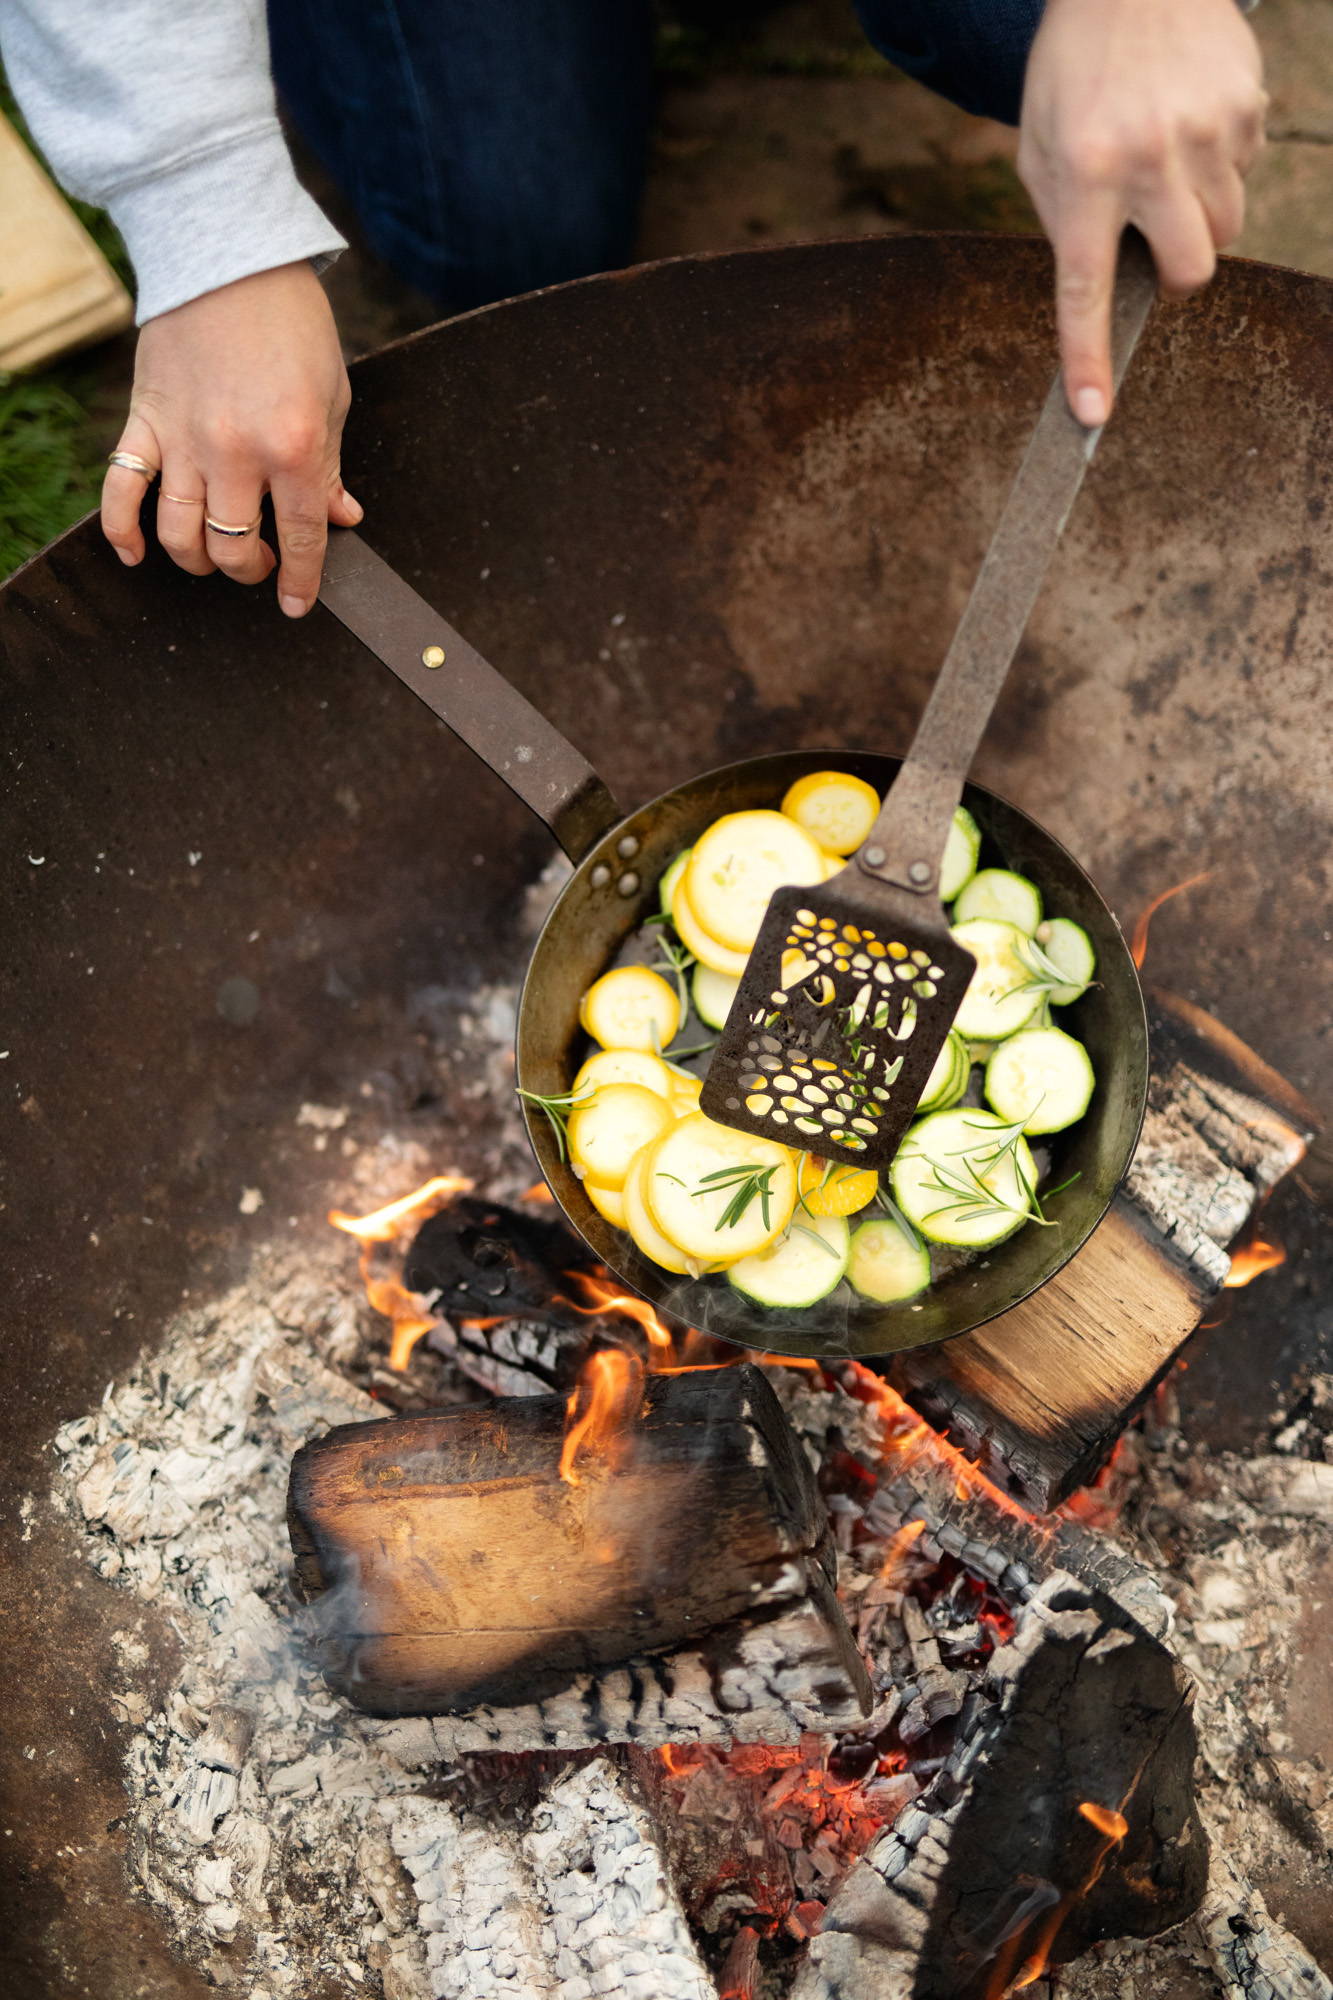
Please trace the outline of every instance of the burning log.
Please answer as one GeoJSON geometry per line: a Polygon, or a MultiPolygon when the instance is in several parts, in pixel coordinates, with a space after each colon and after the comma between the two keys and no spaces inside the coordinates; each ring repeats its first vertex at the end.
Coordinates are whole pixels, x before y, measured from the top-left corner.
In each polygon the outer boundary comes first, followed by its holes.
{"type": "Polygon", "coordinates": [[[1033,1296],[982,1328],[942,1345],[908,1352],[893,1362],[889,1377],[914,1406],[949,1434],[996,1479],[1040,1511],[1053,1507],[1101,1469],[1114,1443],[1197,1326],[1208,1302],[1232,1273],[1228,1249],[1280,1178],[1300,1163],[1318,1119],[1297,1093],[1218,1021],[1177,997],[1159,992],[1148,996],[1152,1067],[1145,1129],[1127,1181],[1102,1223],[1072,1261],[1033,1296]]]}
{"type": "Polygon", "coordinates": [[[1193,1802],[1191,1772],[1196,1749],[1188,1678],[1170,1654],[1098,1594],[1057,1573],[1025,1607],[1011,1643],[997,1651],[943,1770],[875,1841],[836,1892],[792,1992],[792,2000],[980,2000],[1034,1980],[1047,1961],[1071,1958],[1101,1937],[1157,1934],[1191,1914],[1201,1902],[1207,1871],[1207,1844],[1193,1802]]]}
{"type": "Polygon", "coordinates": [[[777,1399],[758,1370],[746,1366],[651,1377],[642,1383],[638,1420],[611,1463],[595,1444],[579,1470],[569,1466],[563,1399],[542,1396],[337,1429],[300,1450],[291,1466],[289,1522],[299,1584],[311,1601],[329,1679],[358,1706],[378,1716],[460,1717],[424,1733],[432,1750],[565,1748],[606,1741],[793,1740],[805,1729],[844,1729],[870,1712],[869,1682],[833,1592],[834,1557],[822,1500],[777,1399]]]}

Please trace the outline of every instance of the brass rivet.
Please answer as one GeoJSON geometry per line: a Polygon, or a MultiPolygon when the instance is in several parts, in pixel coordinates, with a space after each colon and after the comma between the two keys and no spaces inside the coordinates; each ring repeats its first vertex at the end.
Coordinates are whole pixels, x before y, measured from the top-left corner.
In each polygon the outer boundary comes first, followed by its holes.
{"type": "Polygon", "coordinates": [[[421,655],[422,664],[427,668],[432,670],[441,668],[445,663],[446,654],[443,648],[438,645],[430,645],[425,648],[421,655]]]}

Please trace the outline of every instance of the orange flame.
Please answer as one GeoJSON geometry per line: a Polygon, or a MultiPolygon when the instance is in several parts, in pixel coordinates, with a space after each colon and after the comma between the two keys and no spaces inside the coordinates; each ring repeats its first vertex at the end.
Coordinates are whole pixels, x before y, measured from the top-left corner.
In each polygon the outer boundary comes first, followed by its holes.
{"type": "Polygon", "coordinates": [[[404,1370],[417,1343],[435,1324],[433,1317],[423,1317],[418,1300],[394,1278],[375,1278],[371,1272],[375,1245],[391,1242],[399,1233],[429,1212],[434,1213],[450,1198],[471,1188],[473,1182],[460,1175],[436,1176],[411,1193],[360,1218],[335,1209],[328,1212],[329,1223],[355,1237],[361,1245],[359,1269],[370,1305],[392,1323],[388,1366],[397,1372],[404,1370]]]}
{"type": "Polygon", "coordinates": [[[657,1753],[668,1775],[674,1777],[690,1775],[701,1766],[708,1754],[702,1745],[668,1745],[659,1746],[657,1753]]]}
{"type": "Polygon", "coordinates": [[[353,1217],[339,1210],[329,1210],[327,1218],[330,1224],[356,1237],[364,1245],[389,1242],[409,1223],[419,1219],[428,1208],[437,1209],[456,1194],[469,1191],[473,1184],[468,1178],[458,1175],[435,1176],[413,1192],[362,1217],[353,1217]]]}
{"type": "Polygon", "coordinates": [[[1146,956],[1149,928],[1154,914],[1168,901],[1190,888],[1210,879],[1216,871],[1210,869],[1192,876],[1168,888],[1155,897],[1140,914],[1133,927],[1130,949],[1132,958],[1136,968],[1141,970],[1146,956]]]}
{"type": "Polygon", "coordinates": [[[619,1348],[599,1349],[589,1357],[566,1404],[566,1430],[559,1466],[559,1477],[573,1487],[584,1484],[576,1463],[581,1454],[597,1449],[606,1454],[615,1444],[623,1445],[640,1409],[644,1371],[643,1361],[619,1348]]]}
{"type": "Polygon", "coordinates": [[[906,1523],[895,1532],[887,1547],[879,1575],[879,1581],[888,1584],[894,1584],[906,1566],[905,1559],[910,1549],[925,1531],[925,1520],[916,1519],[906,1523]]]}
{"type": "Polygon", "coordinates": [[[1013,1517],[1035,1527],[1040,1525],[1036,1518],[978,1469],[960,1450],[916,1413],[889,1383],[856,1361],[838,1364],[838,1374],[849,1393],[878,1410],[886,1425],[883,1460],[910,1459],[917,1447],[929,1439],[931,1455],[944,1461],[954,1474],[955,1492],[961,1499],[972,1492],[1013,1517]]]}
{"type": "MultiPolygon", "coordinates": [[[[1130,1827],[1122,1811],[1084,1800],[1076,1809],[1103,1837],[1087,1874],[1077,1890],[1065,1893],[1042,1919],[1031,1950],[1011,1983],[1005,1984],[1005,1971],[997,1969],[998,1977],[987,1990],[992,1994],[1009,1994],[1030,1987],[1047,1969],[1050,1952],[1066,1917],[1075,1902],[1090,1893],[1102,1876],[1111,1850],[1126,1837],[1130,1827]]],[[[1011,1943],[1012,1949],[1002,1955],[1001,1966],[1007,1968],[1023,1944],[1021,1931],[1011,1943]]]]}
{"type": "Polygon", "coordinates": [[[555,1197],[551,1189],[545,1181],[538,1181],[523,1192],[521,1199],[536,1204],[555,1205],[555,1197]]]}
{"type": "Polygon", "coordinates": [[[1078,1807],[1079,1814],[1104,1836],[1113,1843],[1123,1840],[1129,1831],[1129,1824],[1122,1812],[1090,1801],[1082,1801],[1078,1807]]]}
{"type": "Polygon", "coordinates": [[[1281,1266],[1286,1260],[1287,1253],[1283,1246],[1257,1237],[1255,1240],[1233,1254],[1228,1275],[1224,1281],[1224,1288],[1240,1288],[1246,1286],[1263,1273],[1281,1266]]]}
{"type": "Polygon", "coordinates": [[[574,1310],[586,1316],[599,1316],[612,1313],[619,1313],[636,1322],[644,1332],[650,1345],[650,1358],[655,1362],[670,1358],[673,1345],[672,1334],[645,1300],[618,1290],[605,1274],[571,1270],[563,1275],[582,1289],[587,1304],[567,1300],[574,1310]]]}

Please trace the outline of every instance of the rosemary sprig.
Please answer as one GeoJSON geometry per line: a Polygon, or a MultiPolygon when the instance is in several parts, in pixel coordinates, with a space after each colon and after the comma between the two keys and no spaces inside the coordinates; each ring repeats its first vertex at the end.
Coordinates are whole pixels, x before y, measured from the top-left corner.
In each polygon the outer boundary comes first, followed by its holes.
{"type": "Polygon", "coordinates": [[[590,1083],[577,1093],[544,1095],[517,1087],[517,1094],[524,1100],[538,1106],[546,1116],[556,1140],[560,1160],[564,1164],[568,1159],[567,1126],[568,1111],[575,1106],[588,1100],[596,1094],[596,1086],[590,1083]]]}
{"type": "Polygon", "coordinates": [[[654,961],[649,969],[662,973],[671,973],[674,977],[682,1016],[687,1015],[689,1008],[689,997],[686,984],[686,975],[696,962],[694,957],[683,944],[675,943],[664,935],[659,941],[663,955],[661,959],[654,961]]]}
{"type": "Polygon", "coordinates": [[[838,1258],[841,1254],[835,1247],[816,1231],[807,1227],[803,1224],[792,1221],[786,1233],[798,1233],[808,1238],[833,1257],[838,1258]]]}
{"type": "MultiPolygon", "coordinates": [[[[837,1163],[831,1159],[824,1162],[824,1170],[816,1187],[808,1192],[814,1194],[822,1193],[829,1183],[836,1170],[837,1163]]],[[[805,1191],[800,1189],[798,1180],[797,1207],[813,1218],[814,1212],[809,1208],[805,1191]]]]}
{"type": "Polygon", "coordinates": [[[715,1225],[715,1232],[735,1227],[755,1198],[759,1200],[765,1228],[771,1227],[772,1180],[779,1168],[776,1163],[766,1168],[753,1164],[744,1164],[721,1169],[702,1177],[700,1184],[692,1192],[692,1199],[729,1188],[735,1190],[715,1225]]]}
{"type": "Polygon", "coordinates": [[[1036,991],[1047,993],[1058,987],[1076,985],[1078,981],[1062,971],[1036,941],[1034,937],[1023,937],[1018,944],[1018,954],[1027,964],[1034,975],[1015,990],[1019,992],[1036,991]]]}
{"type": "Polygon", "coordinates": [[[962,1172],[934,1161],[925,1183],[946,1197],[940,1206],[926,1213],[922,1220],[928,1221],[949,1214],[959,1222],[975,1219],[992,1219],[999,1214],[1044,1221],[1032,1207],[1032,1198],[1021,1171],[1017,1176],[1026,1196],[1022,1206],[1005,1199],[982,1178],[972,1161],[964,1155],[962,1172]]]}
{"type": "MultiPolygon", "coordinates": [[[[717,1047],[720,1037],[716,1035],[705,1041],[683,1047],[672,1046],[661,1052],[662,1060],[673,1066],[678,1066],[677,1059],[710,1052],[717,1047]]],[[[693,1074],[686,1070],[681,1074],[693,1074]]]]}
{"type": "Polygon", "coordinates": [[[1039,1108],[1044,1099],[1044,1092],[1022,1118],[998,1127],[992,1126],[989,1120],[968,1119],[964,1121],[971,1129],[994,1135],[996,1143],[990,1147],[969,1146],[948,1157],[975,1159],[988,1168],[995,1168],[1008,1155],[1012,1155],[1017,1166],[1017,1146],[1024,1136],[1025,1126],[1039,1108]]]}
{"type": "Polygon", "coordinates": [[[995,1128],[976,1120],[965,1121],[975,1129],[994,1133],[995,1145],[984,1148],[973,1147],[949,1157],[962,1161],[961,1171],[934,1161],[926,1185],[951,1198],[922,1218],[927,1221],[941,1215],[952,1215],[957,1221],[994,1218],[999,1212],[1034,1221],[1040,1226],[1055,1226],[1043,1210],[1043,1202],[1066,1190],[1080,1177],[1078,1173],[1041,1195],[1017,1150],[1026,1119],[995,1128]],[[988,1176],[1008,1157],[1024,1197],[1022,1205],[1008,1200],[989,1184],[988,1176]]]}

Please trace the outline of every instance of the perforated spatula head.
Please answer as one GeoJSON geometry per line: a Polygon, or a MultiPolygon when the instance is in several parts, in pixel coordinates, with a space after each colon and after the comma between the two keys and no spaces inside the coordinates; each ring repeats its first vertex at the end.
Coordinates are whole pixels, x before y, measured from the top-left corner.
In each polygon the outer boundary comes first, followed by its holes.
{"type": "Polygon", "coordinates": [[[867,893],[868,880],[853,863],[816,889],[788,887],[776,891],[711,1063],[701,1099],[701,1108],[717,1121],[828,1157],[876,1168],[890,1163],[910,1123],[975,969],[974,957],[953,940],[939,900],[898,912],[896,895],[867,893]]]}
{"type": "MultiPolygon", "coordinates": [[[[893,1161],[975,970],[975,960],[951,936],[937,889],[952,812],[1099,437],[1074,421],[1057,374],[908,755],[865,842],[846,867],[821,885],[778,889],[772,897],[703,1086],[700,1108],[716,1121],[831,1158],[880,1169],[893,1161]]],[[[1122,241],[1112,324],[1112,374],[1118,387],[1155,296],[1156,280],[1147,244],[1131,229],[1122,241]]]]}

